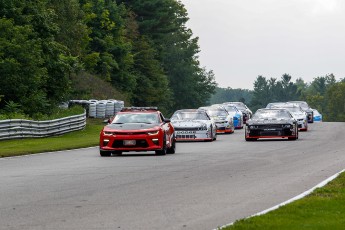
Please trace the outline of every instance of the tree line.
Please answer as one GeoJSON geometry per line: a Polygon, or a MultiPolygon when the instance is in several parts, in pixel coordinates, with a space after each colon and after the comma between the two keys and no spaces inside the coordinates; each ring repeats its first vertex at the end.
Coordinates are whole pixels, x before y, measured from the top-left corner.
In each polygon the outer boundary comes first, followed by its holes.
{"type": "Polygon", "coordinates": [[[194,108],[205,104],[212,94],[216,86],[213,72],[200,66],[197,55],[199,52],[198,39],[186,25],[188,18],[187,12],[182,3],[176,0],[61,0],[37,0],[33,1],[9,0],[0,0],[0,110],[11,109],[31,115],[48,112],[60,103],[69,99],[88,99],[93,96],[88,90],[81,91],[75,79],[82,81],[91,75],[109,84],[133,106],[158,106],[162,111],[169,113],[180,108],[194,108]]]}
{"type": "Polygon", "coordinates": [[[334,75],[330,74],[323,76],[315,77],[311,83],[305,82],[302,78],[298,78],[295,82],[290,81],[292,77],[288,74],[283,74],[280,79],[274,78],[267,78],[263,76],[258,76],[253,84],[253,90],[236,89],[228,88],[216,88],[216,93],[211,97],[210,104],[221,103],[227,101],[241,101],[245,103],[255,112],[257,109],[266,107],[267,104],[271,102],[283,102],[297,100],[305,101],[313,108],[318,110],[322,114],[325,121],[345,121],[345,78],[338,81],[336,80],[334,75]]]}

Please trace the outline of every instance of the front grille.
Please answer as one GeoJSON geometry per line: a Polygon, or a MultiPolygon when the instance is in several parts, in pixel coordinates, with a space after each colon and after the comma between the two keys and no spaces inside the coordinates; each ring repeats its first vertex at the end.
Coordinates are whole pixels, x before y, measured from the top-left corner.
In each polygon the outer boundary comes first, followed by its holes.
{"type": "Polygon", "coordinates": [[[195,135],[176,135],[176,138],[181,139],[195,139],[195,135]]]}
{"type": "Polygon", "coordinates": [[[136,140],[136,144],[134,145],[125,145],[123,144],[123,140],[115,140],[113,143],[112,147],[115,148],[123,148],[121,147],[128,148],[135,148],[139,147],[141,148],[145,148],[149,146],[146,140],[142,139],[138,140],[136,140]]]}
{"type": "Polygon", "coordinates": [[[257,130],[250,130],[250,136],[290,136],[292,135],[292,131],[289,129],[270,130],[255,129],[257,130]]]}
{"type": "Polygon", "coordinates": [[[175,127],[175,130],[178,131],[193,131],[206,130],[206,128],[200,127],[175,127]]]}
{"type": "Polygon", "coordinates": [[[114,132],[113,135],[139,135],[148,134],[146,132],[114,132]]]}
{"type": "Polygon", "coordinates": [[[217,127],[217,130],[225,130],[225,127],[217,127]]]}

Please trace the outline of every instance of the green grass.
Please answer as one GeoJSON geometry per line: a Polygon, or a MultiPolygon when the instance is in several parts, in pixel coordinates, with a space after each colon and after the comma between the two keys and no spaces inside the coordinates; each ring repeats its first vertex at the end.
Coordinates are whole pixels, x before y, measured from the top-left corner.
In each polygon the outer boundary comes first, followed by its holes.
{"type": "Polygon", "coordinates": [[[60,136],[44,138],[17,139],[13,140],[6,140],[0,141],[0,157],[5,157],[14,156],[37,153],[50,151],[54,151],[71,149],[95,146],[99,146],[99,134],[103,126],[105,125],[101,119],[87,119],[87,124],[85,130],[77,131],[66,134],[60,136]]]}
{"type": "Polygon", "coordinates": [[[295,230],[293,229],[302,230],[326,230],[330,229],[335,230],[345,230],[345,173],[342,173],[339,177],[329,183],[324,187],[315,190],[313,193],[302,199],[289,204],[263,215],[237,221],[231,226],[224,229],[229,230],[251,230],[253,229],[258,230],[262,229],[269,230],[295,230]]]}

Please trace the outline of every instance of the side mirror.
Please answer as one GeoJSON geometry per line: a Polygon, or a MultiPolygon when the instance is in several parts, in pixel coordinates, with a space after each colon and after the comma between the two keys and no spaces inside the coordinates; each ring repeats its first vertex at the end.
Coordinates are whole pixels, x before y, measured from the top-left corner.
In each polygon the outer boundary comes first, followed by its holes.
{"type": "Polygon", "coordinates": [[[164,121],[164,123],[168,123],[172,121],[169,119],[164,119],[163,123],[164,121]]]}

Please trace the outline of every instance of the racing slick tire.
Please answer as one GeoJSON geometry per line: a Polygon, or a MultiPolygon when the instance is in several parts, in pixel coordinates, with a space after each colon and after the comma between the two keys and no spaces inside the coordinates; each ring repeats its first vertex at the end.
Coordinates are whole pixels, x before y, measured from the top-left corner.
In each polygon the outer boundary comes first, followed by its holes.
{"type": "Polygon", "coordinates": [[[100,156],[103,157],[107,157],[111,156],[111,152],[110,151],[106,151],[100,150],[100,156]]]}
{"type": "Polygon", "coordinates": [[[258,139],[256,138],[249,138],[245,137],[245,140],[248,141],[256,141],[258,139]]]}

